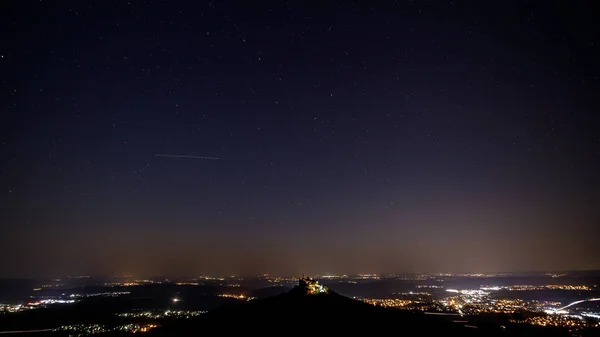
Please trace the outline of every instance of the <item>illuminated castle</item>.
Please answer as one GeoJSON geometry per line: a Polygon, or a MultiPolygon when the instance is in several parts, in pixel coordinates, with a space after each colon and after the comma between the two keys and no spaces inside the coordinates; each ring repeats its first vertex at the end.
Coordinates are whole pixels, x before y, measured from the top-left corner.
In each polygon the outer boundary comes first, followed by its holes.
{"type": "Polygon", "coordinates": [[[310,295],[321,294],[325,294],[329,292],[329,290],[327,287],[320,284],[315,280],[311,278],[302,276],[304,277],[299,279],[299,283],[298,287],[304,290],[305,294],[310,295]]]}

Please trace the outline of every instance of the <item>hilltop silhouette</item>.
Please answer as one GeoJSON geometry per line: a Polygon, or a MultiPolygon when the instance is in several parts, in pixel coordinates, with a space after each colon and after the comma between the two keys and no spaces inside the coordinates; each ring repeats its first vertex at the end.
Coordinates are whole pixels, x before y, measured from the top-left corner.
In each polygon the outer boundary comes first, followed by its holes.
{"type": "Polygon", "coordinates": [[[338,294],[310,279],[300,279],[299,285],[288,292],[269,298],[247,302],[214,310],[198,318],[175,323],[152,331],[153,336],[178,336],[197,335],[202,331],[218,331],[224,333],[292,333],[297,334],[350,333],[363,332],[371,334],[382,332],[400,332],[413,331],[430,335],[445,335],[478,336],[476,329],[470,329],[458,324],[424,314],[373,306],[338,294]]]}
{"type": "MultiPolygon", "coordinates": [[[[547,327],[540,327],[524,324],[513,324],[505,328],[498,325],[483,324],[475,328],[466,326],[460,322],[453,322],[452,318],[430,315],[423,313],[375,306],[343,296],[309,278],[301,278],[298,285],[289,291],[272,297],[245,302],[216,309],[198,317],[180,321],[175,321],[148,332],[149,337],[183,336],[197,336],[203,333],[212,332],[227,335],[237,333],[253,334],[258,333],[264,334],[321,335],[365,334],[372,335],[380,334],[404,336],[493,336],[514,337],[519,336],[570,337],[574,335],[566,329],[547,327]]],[[[596,330],[583,332],[580,336],[597,336],[596,330]]]]}
{"type": "Polygon", "coordinates": [[[514,325],[506,329],[499,326],[481,326],[476,328],[468,327],[458,322],[438,316],[427,315],[423,313],[375,306],[340,295],[315,281],[309,278],[301,278],[298,285],[289,291],[272,297],[245,302],[217,309],[198,317],[165,325],[149,332],[150,337],[177,336],[197,336],[204,332],[217,332],[221,334],[245,333],[309,335],[344,334],[392,334],[402,336],[424,335],[429,336],[542,336],[573,336],[567,330],[527,325],[514,325]]]}

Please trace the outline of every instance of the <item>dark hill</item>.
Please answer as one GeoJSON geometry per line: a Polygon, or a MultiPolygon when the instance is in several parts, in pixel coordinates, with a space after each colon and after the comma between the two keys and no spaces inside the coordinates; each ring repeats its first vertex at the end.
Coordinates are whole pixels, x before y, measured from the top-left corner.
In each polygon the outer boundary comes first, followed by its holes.
{"type": "Polygon", "coordinates": [[[196,336],[203,331],[217,331],[221,333],[250,333],[257,332],[271,334],[291,333],[295,334],[354,333],[360,332],[372,334],[376,333],[425,334],[430,336],[443,335],[478,336],[478,330],[466,328],[461,325],[423,314],[377,307],[339,295],[334,292],[315,294],[308,294],[299,286],[290,291],[273,297],[218,309],[192,320],[181,321],[153,330],[152,336],[196,336]]]}
{"type": "Polygon", "coordinates": [[[573,336],[565,329],[545,328],[528,325],[512,325],[504,329],[497,325],[489,325],[483,324],[477,328],[469,328],[460,323],[450,321],[455,317],[427,315],[421,312],[414,312],[373,306],[338,294],[309,279],[300,280],[299,285],[288,292],[275,296],[220,308],[193,319],[173,322],[151,331],[148,337],[197,336],[207,332],[229,335],[238,333],[253,334],[257,333],[273,335],[289,334],[294,335],[322,335],[365,334],[372,335],[381,334],[403,336],[511,336],[573,336]]]}

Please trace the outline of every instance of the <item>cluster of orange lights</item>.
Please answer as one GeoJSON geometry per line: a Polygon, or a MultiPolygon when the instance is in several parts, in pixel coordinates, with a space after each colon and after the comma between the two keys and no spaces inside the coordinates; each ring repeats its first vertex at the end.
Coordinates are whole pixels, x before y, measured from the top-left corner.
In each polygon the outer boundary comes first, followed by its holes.
{"type": "Polygon", "coordinates": [[[250,297],[246,296],[243,294],[220,294],[219,296],[221,297],[238,299],[239,300],[244,300],[249,301],[254,299],[254,297],[250,297]]]}

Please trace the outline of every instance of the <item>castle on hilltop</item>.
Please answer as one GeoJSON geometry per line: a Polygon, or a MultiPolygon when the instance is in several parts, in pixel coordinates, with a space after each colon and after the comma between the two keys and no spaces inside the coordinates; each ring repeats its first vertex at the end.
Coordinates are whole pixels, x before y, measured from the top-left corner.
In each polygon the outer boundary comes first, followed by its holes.
{"type": "Polygon", "coordinates": [[[325,294],[329,292],[329,289],[325,286],[320,284],[315,280],[309,277],[305,277],[304,274],[299,280],[298,288],[299,286],[299,288],[304,290],[305,294],[310,295],[321,294],[325,294]]]}

